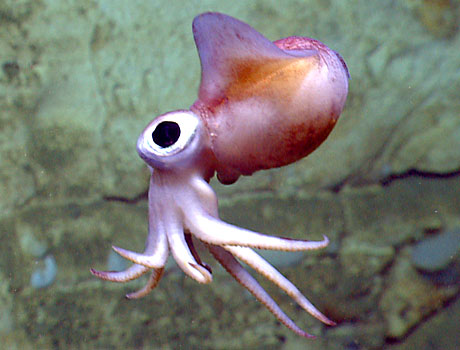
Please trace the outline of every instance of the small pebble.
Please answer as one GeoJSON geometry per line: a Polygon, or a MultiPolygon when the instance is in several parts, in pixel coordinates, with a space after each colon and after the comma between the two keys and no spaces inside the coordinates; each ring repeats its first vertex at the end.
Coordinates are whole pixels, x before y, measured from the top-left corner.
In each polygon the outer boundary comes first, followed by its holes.
{"type": "Polygon", "coordinates": [[[453,262],[460,250],[460,228],[452,230],[446,231],[435,236],[426,238],[414,246],[412,250],[411,260],[413,265],[418,269],[429,272],[434,272],[443,270],[447,268],[451,262],[453,262]]]}
{"type": "Polygon", "coordinates": [[[47,255],[40,263],[44,266],[39,266],[32,274],[30,279],[30,283],[33,288],[39,289],[47,287],[51,285],[55,281],[57,273],[57,265],[55,259],[52,255],[47,255]]]}

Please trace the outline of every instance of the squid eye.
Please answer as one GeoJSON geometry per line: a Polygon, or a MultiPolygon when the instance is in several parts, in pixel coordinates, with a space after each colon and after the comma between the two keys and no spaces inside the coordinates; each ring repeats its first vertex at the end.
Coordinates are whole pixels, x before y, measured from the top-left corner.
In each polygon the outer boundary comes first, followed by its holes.
{"type": "Polygon", "coordinates": [[[181,131],[179,125],[175,122],[168,121],[164,121],[157,125],[155,129],[152,134],[152,138],[155,143],[156,144],[163,148],[168,147],[176,143],[180,136],[181,131]]]}
{"type": "Polygon", "coordinates": [[[168,169],[182,167],[186,166],[194,157],[202,147],[204,130],[200,118],[191,111],[181,110],[164,114],[154,119],[144,130],[139,137],[137,145],[137,149],[140,156],[146,163],[154,168],[168,169]]]}

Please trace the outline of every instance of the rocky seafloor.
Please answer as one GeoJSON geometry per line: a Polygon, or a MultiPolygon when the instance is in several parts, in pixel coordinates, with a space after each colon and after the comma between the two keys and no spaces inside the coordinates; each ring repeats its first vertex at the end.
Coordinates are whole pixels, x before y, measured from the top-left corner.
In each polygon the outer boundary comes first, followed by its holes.
{"type": "MultiPolygon", "coordinates": [[[[459,2],[435,0],[356,1],[352,4],[340,0],[320,1],[169,1],[57,1],[7,0],[0,3],[0,231],[0,338],[7,348],[135,349],[395,349],[460,349],[458,329],[460,322],[460,99],[459,2]],[[222,218],[237,225],[269,234],[306,239],[320,239],[324,233],[332,240],[328,249],[312,254],[274,254],[267,256],[316,306],[339,324],[335,327],[325,327],[294,305],[289,297],[266,282],[264,286],[300,326],[319,337],[315,340],[300,339],[283,326],[226,273],[214,266],[214,281],[209,285],[199,285],[171,266],[155,291],[136,302],[123,299],[126,293],[142,286],[143,280],[124,285],[99,281],[90,275],[89,268],[123,267],[125,263],[109,252],[112,244],[141,252],[147,232],[147,207],[145,197],[148,173],[134,149],[138,134],[155,115],[192,104],[199,81],[199,62],[193,42],[190,23],[196,14],[210,10],[223,12],[247,22],[272,40],[291,35],[305,35],[317,38],[341,53],[351,70],[350,91],[345,112],[328,140],[311,156],[295,164],[242,179],[230,187],[212,183],[219,195],[222,218]]],[[[212,264],[211,256],[203,259],[212,264]]]]}

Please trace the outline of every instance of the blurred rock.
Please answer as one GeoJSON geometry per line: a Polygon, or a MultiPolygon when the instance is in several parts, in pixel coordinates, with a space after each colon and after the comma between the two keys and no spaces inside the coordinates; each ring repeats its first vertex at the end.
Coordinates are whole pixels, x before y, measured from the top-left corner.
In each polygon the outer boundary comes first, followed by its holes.
{"type": "Polygon", "coordinates": [[[421,322],[424,318],[443,307],[448,301],[453,299],[459,291],[460,286],[458,285],[444,287],[434,285],[428,280],[423,278],[412,266],[410,260],[409,250],[405,249],[400,255],[392,268],[388,281],[389,286],[383,294],[379,305],[383,313],[387,328],[386,337],[400,339],[421,322]]]}
{"type": "Polygon", "coordinates": [[[460,348],[460,337],[458,336],[458,332],[460,321],[460,299],[458,299],[453,301],[449,307],[442,311],[427,318],[426,321],[417,328],[402,342],[392,346],[388,345],[385,349],[392,350],[402,350],[425,349],[435,349],[452,350],[460,348]]]}

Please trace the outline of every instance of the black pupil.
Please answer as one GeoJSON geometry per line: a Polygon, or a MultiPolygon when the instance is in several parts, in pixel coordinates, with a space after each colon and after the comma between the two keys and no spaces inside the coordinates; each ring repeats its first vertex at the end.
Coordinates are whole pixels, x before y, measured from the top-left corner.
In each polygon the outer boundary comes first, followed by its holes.
{"type": "Polygon", "coordinates": [[[155,128],[152,134],[152,138],[155,143],[161,147],[164,148],[168,147],[174,144],[179,139],[180,135],[180,128],[178,124],[170,121],[162,122],[155,128]]]}

